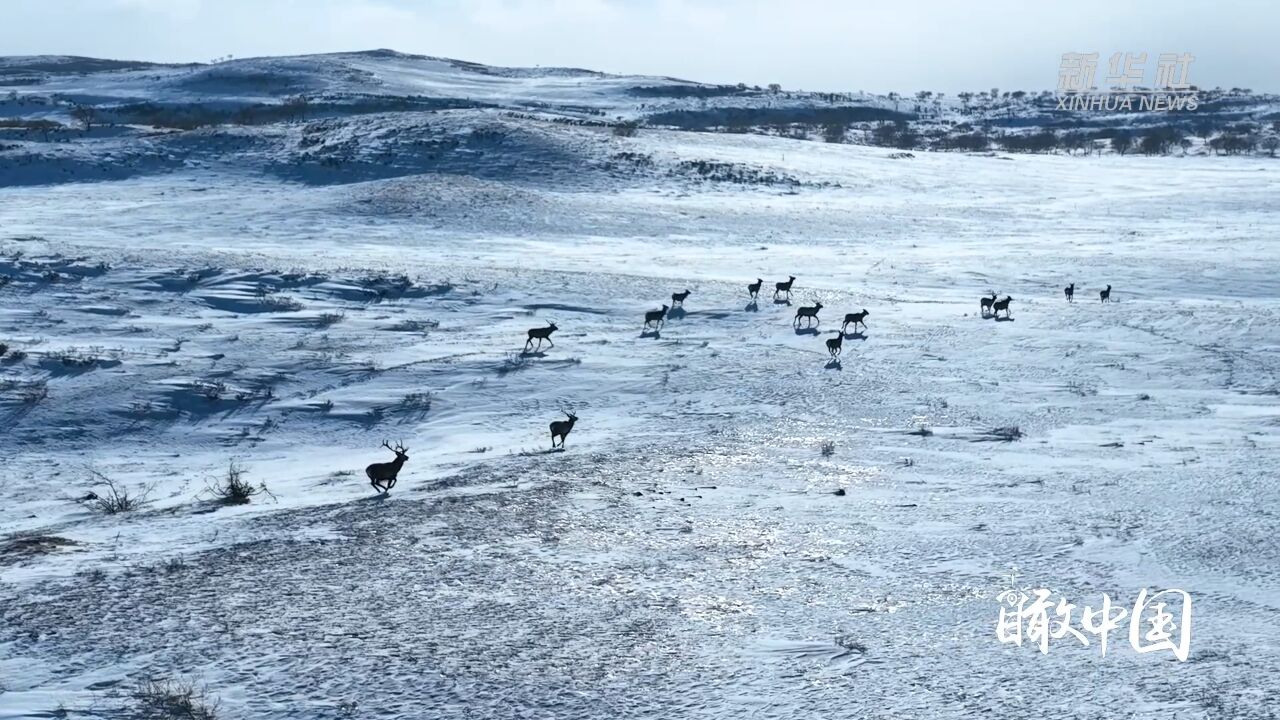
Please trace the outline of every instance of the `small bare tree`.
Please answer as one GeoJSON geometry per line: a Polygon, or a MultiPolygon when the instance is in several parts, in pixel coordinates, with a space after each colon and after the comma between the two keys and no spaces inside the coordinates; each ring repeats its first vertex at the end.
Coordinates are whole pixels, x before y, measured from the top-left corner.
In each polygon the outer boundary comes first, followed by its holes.
{"type": "Polygon", "coordinates": [[[78,104],[71,111],[71,117],[82,124],[86,132],[90,131],[96,118],[97,110],[94,106],[78,104]]]}

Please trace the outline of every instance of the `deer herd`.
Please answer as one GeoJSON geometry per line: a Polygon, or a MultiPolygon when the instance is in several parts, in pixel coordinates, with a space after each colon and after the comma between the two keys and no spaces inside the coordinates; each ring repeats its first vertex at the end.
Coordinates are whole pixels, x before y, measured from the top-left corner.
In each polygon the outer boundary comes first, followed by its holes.
{"type": "MultiPolygon", "coordinates": [[[[393,446],[384,441],[382,446],[393,452],[396,458],[389,462],[371,464],[365,470],[374,489],[385,495],[396,483],[398,473],[409,458],[406,447],[400,442],[393,446]]],[[[833,338],[824,341],[833,363],[837,363],[849,325],[853,325],[854,337],[858,337],[858,326],[866,327],[865,321],[870,312],[864,308],[860,312],[846,313],[840,329],[833,338]]],[[[670,306],[663,304],[660,309],[648,311],[644,314],[643,331],[653,330],[655,334],[665,323],[668,313],[675,308],[682,308],[691,291],[686,289],[682,292],[672,293],[670,306]]],[[[989,295],[980,298],[980,313],[982,317],[993,317],[998,320],[1002,311],[1007,319],[1011,319],[1009,306],[1014,299],[1007,294],[1002,300],[993,290],[989,295]]],[[[579,418],[572,409],[562,410],[567,419],[551,421],[550,425],[551,447],[564,449],[565,440],[579,418]]],[[[797,309],[793,322],[798,332],[807,332],[819,322],[818,315],[823,306],[820,301],[811,306],[802,306],[797,309]],[[805,331],[798,329],[802,319],[805,323],[805,331]]],[[[528,329],[524,353],[538,350],[544,341],[552,348],[551,334],[560,328],[551,321],[546,327],[528,329]]],[[[773,297],[776,302],[789,305],[795,277],[789,275],[788,280],[776,282],[773,297]]],[[[758,278],[747,286],[748,295],[754,304],[765,280],[758,278]]],[[[1067,302],[1074,302],[1075,282],[1063,288],[1067,302]]],[[[1112,286],[1108,286],[1099,292],[1101,303],[1110,302],[1112,286]]]]}

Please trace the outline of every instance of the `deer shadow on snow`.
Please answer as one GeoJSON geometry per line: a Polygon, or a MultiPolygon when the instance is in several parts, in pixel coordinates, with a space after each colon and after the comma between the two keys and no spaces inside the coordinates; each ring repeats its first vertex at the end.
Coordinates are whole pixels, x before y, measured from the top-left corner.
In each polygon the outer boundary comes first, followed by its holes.
{"type": "Polygon", "coordinates": [[[816,327],[807,327],[803,328],[795,328],[794,331],[795,335],[799,336],[810,335],[815,336],[819,335],[819,329],[816,327]]]}
{"type": "Polygon", "coordinates": [[[842,371],[842,365],[841,361],[837,358],[832,358],[829,362],[825,364],[824,369],[831,370],[842,371]]]}
{"type": "Polygon", "coordinates": [[[759,310],[757,301],[753,300],[745,306],[744,311],[749,312],[758,312],[759,310]]]}
{"type": "Polygon", "coordinates": [[[524,350],[518,356],[523,359],[528,358],[543,358],[548,357],[544,351],[536,350],[524,350]]]}
{"type": "Polygon", "coordinates": [[[667,311],[666,316],[669,319],[674,319],[678,320],[683,318],[688,314],[682,307],[675,307],[667,311]]]}

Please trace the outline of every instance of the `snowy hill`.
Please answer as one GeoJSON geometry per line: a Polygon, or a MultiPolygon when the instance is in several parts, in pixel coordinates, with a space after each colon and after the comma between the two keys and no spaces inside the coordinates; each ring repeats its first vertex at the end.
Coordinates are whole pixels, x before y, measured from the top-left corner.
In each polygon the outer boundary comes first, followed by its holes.
{"type": "MultiPolygon", "coordinates": [[[[216,717],[701,717],[1265,717],[1280,688],[1280,657],[1268,650],[1280,597],[1275,471],[1280,464],[1280,303],[1273,232],[1280,220],[1280,179],[1265,153],[1148,155],[927,151],[854,142],[884,126],[919,133],[976,116],[945,101],[893,123],[895,98],[774,91],[560,69],[506,69],[381,51],[177,66],[39,56],[0,63],[0,328],[0,718],[144,716],[181,698],[221,700],[216,717]],[[997,641],[998,595],[1013,583],[1046,587],[1078,607],[1107,597],[1130,608],[1142,587],[1190,591],[1196,621],[1189,660],[1133,651],[1121,627],[1107,650],[1059,637],[1049,653],[997,641]],[[381,443],[404,443],[408,456],[389,495],[373,490],[364,468],[394,458],[381,443]],[[549,422],[580,417],[563,450],[549,450],[549,422]],[[978,305],[991,292],[1012,299],[997,320],[978,305]],[[552,344],[526,345],[530,330],[553,324],[552,344]],[[664,325],[644,328],[645,314],[667,305],[664,325]],[[843,317],[866,310],[865,326],[842,331],[843,317]],[[816,326],[796,315],[822,303],[816,326]],[[795,275],[791,296],[773,288],[795,275]]],[[[1262,122],[1270,100],[1248,97],[1243,119],[1223,109],[1222,122],[1262,122]]],[[[1013,122],[1049,118],[1022,96],[1013,122]]]]}

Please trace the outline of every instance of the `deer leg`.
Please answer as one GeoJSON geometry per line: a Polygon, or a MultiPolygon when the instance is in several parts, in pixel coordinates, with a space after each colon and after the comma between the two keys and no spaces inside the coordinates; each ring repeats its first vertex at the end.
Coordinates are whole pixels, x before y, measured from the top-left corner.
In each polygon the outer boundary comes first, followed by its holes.
{"type": "Polygon", "coordinates": [[[554,347],[554,344],[552,340],[548,336],[547,341],[550,347],[554,347]]]}

